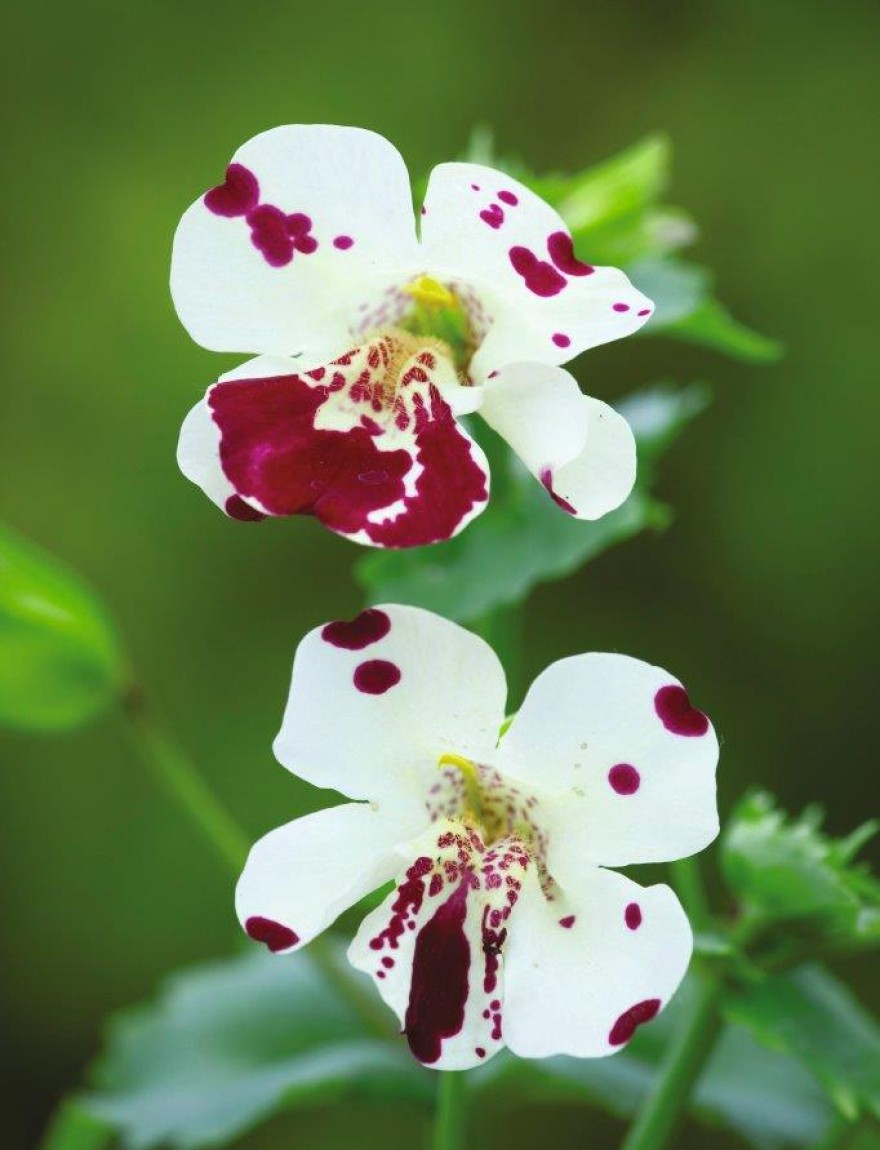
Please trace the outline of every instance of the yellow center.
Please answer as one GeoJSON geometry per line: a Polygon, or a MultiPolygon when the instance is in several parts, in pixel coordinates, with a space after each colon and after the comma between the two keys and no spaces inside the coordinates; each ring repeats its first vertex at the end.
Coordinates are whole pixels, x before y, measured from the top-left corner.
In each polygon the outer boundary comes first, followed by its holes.
{"type": "Polygon", "coordinates": [[[423,275],[410,282],[403,290],[410,295],[419,303],[431,306],[455,308],[459,306],[459,302],[454,292],[431,277],[423,275]]]}

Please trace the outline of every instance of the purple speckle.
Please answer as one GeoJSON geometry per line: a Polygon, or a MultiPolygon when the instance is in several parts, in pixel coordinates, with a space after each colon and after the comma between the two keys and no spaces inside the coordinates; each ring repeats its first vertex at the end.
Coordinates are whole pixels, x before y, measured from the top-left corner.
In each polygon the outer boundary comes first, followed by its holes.
{"type": "Polygon", "coordinates": [[[269,950],[276,953],[287,949],[295,945],[299,940],[299,936],[290,928],[273,920],[260,916],[250,916],[245,923],[245,932],[254,940],[265,944],[269,950]]]}
{"type": "Polygon", "coordinates": [[[651,314],[651,308],[644,308],[637,312],[639,317],[645,316],[651,314]]]}
{"type": "Polygon", "coordinates": [[[390,661],[378,659],[367,661],[358,665],[354,672],[353,681],[356,688],[363,693],[374,695],[382,695],[399,683],[402,677],[399,667],[390,661]]]}
{"type": "Polygon", "coordinates": [[[552,341],[558,348],[566,348],[570,346],[571,340],[567,334],[560,332],[552,334],[552,341]]]}
{"type": "Polygon", "coordinates": [[[642,922],[642,912],[638,903],[633,902],[626,906],[624,917],[626,926],[632,931],[637,930],[642,922]]]}
{"type": "Polygon", "coordinates": [[[516,206],[519,202],[518,197],[512,192],[508,190],[502,190],[497,193],[499,199],[510,206],[516,206]]]}
{"type": "Polygon", "coordinates": [[[345,251],[351,248],[354,244],[354,239],[348,235],[337,235],[333,241],[333,246],[339,250],[345,251]]]}
{"type": "Polygon", "coordinates": [[[618,302],[613,304],[613,310],[618,313],[624,313],[630,310],[630,305],[622,302],[618,302]]]}
{"type": "Polygon", "coordinates": [[[685,737],[699,737],[706,734],[710,726],[708,717],[690,704],[689,697],[685,689],[678,685],[671,684],[658,690],[654,699],[655,711],[666,729],[675,734],[685,737]]]}
{"type": "Polygon", "coordinates": [[[347,650],[361,650],[385,637],[391,631],[391,621],[386,612],[376,608],[367,608],[350,621],[338,621],[327,624],[321,631],[322,639],[330,645],[347,650]]]}
{"type": "Polygon", "coordinates": [[[559,925],[565,929],[571,929],[576,921],[576,917],[574,914],[565,916],[559,920],[559,925]]]}
{"type": "Polygon", "coordinates": [[[608,781],[614,791],[618,794],[628,796],[636,793],[640,785],[640,776],[636,768],[629,764],[621,763],[612,767],[608,773],[608,781]]]}

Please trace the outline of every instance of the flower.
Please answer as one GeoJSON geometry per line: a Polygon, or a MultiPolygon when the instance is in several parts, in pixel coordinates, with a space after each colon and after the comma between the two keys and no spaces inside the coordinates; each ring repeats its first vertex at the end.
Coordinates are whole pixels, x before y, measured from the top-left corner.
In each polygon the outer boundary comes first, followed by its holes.
{"type": "Polygon", "coordinates": [[[352,964],[372,977],[382,998],[396,1012],[415,1058],[438,1069],[461,1069],[486,1061],[504,1045],[525,1058],[562,1053],[593,1057],[614,1053],[667,1003],[686,971],[693,945],[688,921],[674,893],[664,884],[645,888],[605,867],[672,860],[698,852],[718,834],[714,776],[719,744],[707,717],[692,707],[681,684],[660,668],[618,654],[586,654],[555,662],[535,680],[519,712],[501,738],[506,689],[502,666],[486,642],[424,609],[387,605],[310,632],[296,652],[290,697],[274,750],[281,763],[307,781],[359,800],[312,813],[269,832],[251,850],[236,892],[236,911],[247,934],[280,954],[301,948],[368,893],[394,879],[395,889],[363,922],[348,952],[352,964]]]}
{"type": "Polygon", "coordinates": [[[254,137],[236,153],[223,182],[203,196],[183,215],[174,243],[170,286],[178,314],[195,340],[213,350],[257,354],[216,382],[184,421],[177,455],[182,471],[234,519],[311,513],[334,531],[367,545],[407,548],[454,536],[485,507],[489,492],[488,460],[457,418],[477,411],[508,443],[563,509],[578,518],[597,519],[624,501],[635,480],[635,446],[628,425],[610,406],[582,395],[573,377],[559,366],[582,351],[632,333],[647,320],[653,307],[617,269],[592,267],[575,257],[571,236],[558,214],[516,179],[468,162],[441,164],[431,174],[417,238],[407,171],[397,150],[379,135],[355,127],[283,126],[254,137]]]}

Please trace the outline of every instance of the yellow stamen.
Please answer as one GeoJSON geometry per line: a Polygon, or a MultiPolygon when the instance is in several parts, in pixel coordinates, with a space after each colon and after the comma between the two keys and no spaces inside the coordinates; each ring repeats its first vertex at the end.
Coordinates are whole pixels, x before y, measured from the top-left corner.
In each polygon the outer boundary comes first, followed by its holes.
{"type": "Polygon", "coordinates": [[[417,302],[438,307],[455,307],[458,303],[457,297],[452,291],[431,277],[423,275],[409,283],[403,290],[414,298],[417,302]]]}
{"type": "Polygon", "coordinates": [[[453,753],[447,753],[442,755],[438,761],[438,768],[449,766],[455,767],[463,776],[465,787],[465,798],[467,805],[467,812],[479,821],[482,811],[482,805],[479,776],[479,771],[476,764],[464,757],[453,753]]]}

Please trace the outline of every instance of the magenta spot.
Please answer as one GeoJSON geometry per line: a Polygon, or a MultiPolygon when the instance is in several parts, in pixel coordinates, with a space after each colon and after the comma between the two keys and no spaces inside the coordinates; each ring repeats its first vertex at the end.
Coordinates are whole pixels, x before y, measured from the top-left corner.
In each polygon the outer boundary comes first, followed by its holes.
{"type": "Polygon", "coordinates": [[[608,780],[613,790],[620,795],[632,795],[638,791],[640,784],[640,776],[636,768],[629,764],[620,763],[612,767],[608,773],[608,780]]]}
{"type": "Polygon", "coordinates": [[[354,672],[353,681],[356,688],[363,693],[374,695],[380,695],[385,693],[400,682],[402,676],[399,668],[392,662],[385,660],[370,660],[358,665],[354,672]]]}
{"type": "Polygon", "coordinates": [[[387,969],[392,969],[395,964],[395,960],[389,956],[384,956],[381,961],[383,966],[387,969]]]}
{"type": "Polygon", "coordinates": [[[244,500],[238,494],[234,494],[226,500],[224,507],[226,514],[235,520],[255,522],[264,520],[266,517],[264,513],[258,511],[244,500]]]}
{"type": "Polygon", "coordinates": [[[654,699],[655,711],[665,727],[673,733],[686,737],[697,737],[705,735],[709,728],[709,719],[704,713],[691,706],[688,695],[683,687],[676,685],[668,685],[658,690],[654,699]]]}
{"type": "Polygon", "coordinates": [[[354,244],[354,240],[351,236],[345,235],[339,235],[334,238],[333,242],[333,246],[339,250],[344,251],[349,250],[354,244]]]}
{"type": "Polygon", "coordinates": [[[615,312],[622,313],[626,312],[630,310],[630,307],[627,303],[618,302],[612,305],[615,312]]]}
{"type": "Polygon", "coordinates": [[[224,183],[210,190],[204,197],[204,204],[213,214],[229,218],[245,215],[257,206],[259,199],[259,186],[255,176],[241,164],[233,163],[228,166],[224,183]]]}
{"type": "Polygon", "coordinates": [[[540,474],[540,480],[545,489],[556,504],[569,514],[574,516],[577,514],[576,509],[573,505],[555,492],[552,482],[553,478],[551,469],[545,467],[540,474]]]}
{"type": "Polygon", "coordinates": [[[497,195],[500,200],[510,206],[516,206],[519,202],[518,197],[512,192],[508,190],[502,190],[497,192],[497,195]]]}
{"type": "Polygon", "coordinates": [[[251,238],[254,245],[261,253],[270,266],[279,267],[287,265],[293,258],[295,247],[294,241],[288,230],[288,217],[278,208],[271,205],[262,204],[250,211],[247,216],[247,222],[251,229],[251,238]]]}
{"type": "Polygon", "coordinates": [[[585,263],[577,258],[574,254],[572,236],[566,232],[560,231],[552,234],[548,237],[547,244],[548,252],[553,263],[559,270],[569,276],[584,276],[592,274],[595,270],[593,266],[585,263]]]}
{"type": "Polygon", "coordinates": [[[475,184],[471,184],[470,186],[473,191],[478,192],[481,190],[479,185],[475,184]]]}
{"type": "Polygon", "coordinates": [[[637,312],[639,317],[645,316],[651,314],[651,308],[645,308],[637,312]]]}
{"type": "Polygon", "coordinates": [[[571,929],[576,921],[576,916],[572,914],[564,917],[559,920],[559,925],[565,929],[571,929]]]}
{"type": "Polygon", "coordinates": [[[528,290],[543,298],[553,297],[564,289],[567,281],[552,265],[538,259],[536,255],[524,246],[515,246],[508,250],[509,260],[514,269],[523,279],[528,290]]]}
{"type": "Polygon", "coordinates": [[[650,1021],[656,1017],[661,1005],[660,999],[649,999],[634,1005],[617,1019],[608,1036],[608,1043],[614,1046],[622,1045],[630,1040],[639,1026],[650,1021]]]}
{"type": "Polygon", "coordinates": [[[557,332],[552,335],[552,342],[557,346],[561,348],[566,348],[570,346],[571,340],[569,336],[565,333],[557,332]]]}
{"type": "Polygon", "coordinates": [[[420,1062],[430,1065],[441,1057],[443,1040],[459,1033],[463,1027],[469,989],[470,945],[464,931],[469,883],[463,880],[448,900],[438,908],[434,915],[419,932],[415,941],[409,999],[404,1021],[404,1029],[411,1051],[420,1062]]]}
{"type": "Polygon", "coordinates": [[[484,210],[479,213],[481,219],[491,227],[496,230],[500,228],[504,222],[504,213],[500,206],[493,203],[489,208],[484,210]]]}
{"type": "Polygon", "coordinates": [[[630,930],[634,931],[638,929],[642,922],[642,913],[639,904],[635,903],[631,903],[626,906],[624,917],[626,925],[630,930]]]}
{"type": "Polygon", "coordinates": [[[259,916],[250,916],[245,923],[245,930],[249,937],[258,942],[265,944],[270,951],[275,952],[286,950],[299,942],[299,936],[290,928],[282,924],[267,918],[259,916]]]}
{"type": "Polygon", "coordinates": [[[350,621],[334,621],[324,626],[321,633],[322,639],[333,646],[349,650],[361,650],[377,642],[386,636],[391,631],[391,621],[386,612],[376,608],[367,608],[350,621]]]}
{"type": "Polygon", "coordinates": [[[475,1047],[475,1053],[478,1057],[482,1059],[486,1056],[486,1050],[481,1047],[475,1047]]]}

